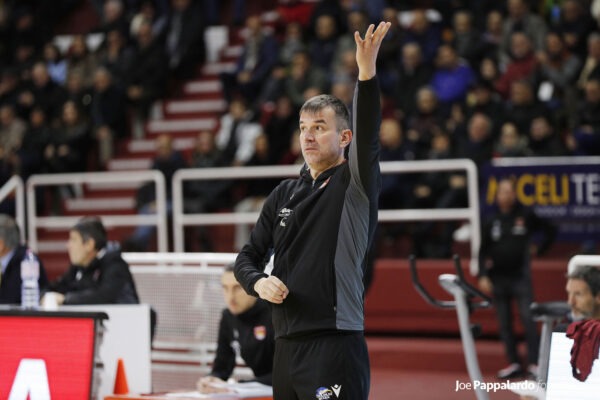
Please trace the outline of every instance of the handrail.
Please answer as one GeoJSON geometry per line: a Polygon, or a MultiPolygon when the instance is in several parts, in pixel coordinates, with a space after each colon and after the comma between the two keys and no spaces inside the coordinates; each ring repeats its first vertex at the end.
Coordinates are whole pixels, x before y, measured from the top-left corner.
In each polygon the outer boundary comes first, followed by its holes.
{"type": "Polygon", "coordinates": [[[488,295],[483,292],[476,287],[467,282],[464,276],[461,264],[460,258],[456,253],[453,257],[455,268],[457,274],[458,280],[457,282],[460,288],[471,298],[478,298],[482,300],[477,303],[473,302],[472,306],[476,308],[487,308],[491,307],[492,303],[492,298],[488,295]]]}
{"type": "MultiPolygon", "coordinates": [[[[493,300],[487,295],[466,281],[462,269],[459,256],[454,254],[453,262],[456,275],[444,274],[445,275],[455,277],[450,279],[453,285],[460,289],[467,297],[469,309],[480,308],[490,308],[493,300]],[[473,299],[481,299],[476,301],[473,299]]],[[[457,307],[456,301],[440,300],[431,295],[422,284],[419,278],[415,256],[411,254],[409,257],[409,265],[412,283],[419,294],[423,297],[425,301],[434,306],[440,308],[453,308],[457,307]]],[[[442,282],[441,275],[439,281],[442,282]]]]}
{"type": "Polygon", "coordinates": [[[13,175],[0,189],[0,203],[3,201],[14,191],[16,195],[15,202],[15,219],[20,229],[20,237],[22,242],[25,242],[25,207],[24,184],[22,178],[18,175],[13,175]]]}
{"type": "Polygon", "coordinates": [[[495,166],[499,166],[501,167],[508,166],[512,167],[517,166],[539,166],[540,164],[547,165],[583,165],[594,164],[596,165],[600,163],[600,156],[550,156],[548,157],[504,157],[491,159],[491,163],[495,166]]]}
{"type": "Polygon", "coordinates": [[[27,182],[27,193],[28,197],[27,208],[28,232],[28,243],[31,248],[37,251],[37,228],[69,228],[76,223],[79,217],[67,216],[37,217],[36,212],[36,205],[35,188],[39,186],[53,186],[69,184],[100,183],[133,183],[153,181],[155,185],[156,213],[151,215],[139,215],[135,214],[123,215],[101,215],[102,221],[106,227],[123,226],[155,225],[157,229],[157,247],[160,252],[168,251],[166,187],[164,175],[160,171],[150,170],[146,171],[97,172],[81,173],[71,173],[32,175],[27,182]]]}
{"type": "Polygon", "coordinates": [[[417,268],[416,263],[416,257],[411,254],[409,258],[409,266],[411,275],[411,279],[414,286],[416,290],[422,297],[426,302],[435,307],[449,309],[456,307],[456,301],[444,300],[440,300],[431,295],[427,289],[423,286],[419,277],[417,268]]]}
{"type": "MultiPolygon", "coordinates": [[[[291,165],[277,166],[201,168],[180,169],[174,174],[172,184],[173,229],[174,247],[174,252],[184,252],[184,227],[192,225],[215,225],[253,223],[257,220],[259,212],[240,213],[184,213],[183,181],[198,180],[210,180],[239,179],[291,177],[299,176],[300,165],[291,165]]],[[[471,253],[470,272],[475,275],[477,271],[477,261],[480,237],[479,200],[478,188],[477,169],[473,161],[468,159],[455,159],[453,160],[396,161],[380,163],[382,174],[439,171],[448,171],[463,170],[467,172],[468,207],[429,210],[419,209],[408,209],[380,210],[378,215],[379,221],[386,222],[409,221],[426,221],[431,220],[442,221],[468,219],[472,228],[470,243],[471,253]]]]}
{"type": "Polygon", "coordinates": [[[236,253],[191,252],[187,252],[183,253],[171,252],[166,253],[162,252],[124,252],[122,255],[125,261],[131,264],[140,264],[138,265],[150,264],[154,265],[157,264],[173,266],[174,265],[190,265],[207,268],[210,266],[224,266],[234,261],[237,255],[236,253]]]}

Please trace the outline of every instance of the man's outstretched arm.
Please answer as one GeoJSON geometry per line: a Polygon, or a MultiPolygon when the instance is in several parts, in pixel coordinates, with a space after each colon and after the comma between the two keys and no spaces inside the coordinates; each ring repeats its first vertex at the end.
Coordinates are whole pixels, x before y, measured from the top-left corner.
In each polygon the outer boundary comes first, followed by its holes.
{"type": "Polygon", "coordinates": [[[377,197],[380,183],[379,160],[379,133],[381,117],[381,111],[379,85],[376,78],[376,63],[379,50],[382,41],[390,27],[389,23],[381,22],[375,30],[375,25],[370,25],[363,40],[358,32],[355,32],[356,52],[356,60],[359,71],[357,86],[354,97],[352,114],[353,120],[353,140],[350,146],[348,157],[350,162],[350,169],[355,181],[371,199],[377,197]]]}

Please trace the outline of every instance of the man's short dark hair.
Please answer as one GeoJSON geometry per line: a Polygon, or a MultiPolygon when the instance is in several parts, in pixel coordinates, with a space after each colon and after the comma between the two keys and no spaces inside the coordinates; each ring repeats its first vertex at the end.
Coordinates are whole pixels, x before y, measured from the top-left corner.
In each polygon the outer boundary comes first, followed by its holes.
{"type": "Polygon", "coordinates": [[[299,114],[305,113],[314,114],[321,111],[329,106],[333,110],[336,117],[337,131],[339,133],[346,129],[350,129],[350,114],[348,108],[341,100],[334,96],[327,94],[321,94],[323,95],[318,95],[311,98],[306,101],[301,108],[299,114]]]}
{"type": "Polygon", "coordinates": [[[20,243],[20,232],[19,227],[16,222],[11,216],[4,214],[0,214],[0,237],[4,242],[5,246],[10,249],[15,249],[20,243]]]}
{"type": "Polygon", "coordinates": [[[81,218],[70,230],[78,232],[81,236],[83,241],[85,242],[90,239],[93,239],[95,243],[95,249],[99,250],[105,247],[107,242],[107,236],[105,228],[102,223],[99,217],[90,216],[81,218]]]}
{"type": "Polygon", "coordinates": [[[567,279],[577,279],[582,280],[587,283],[594,297],[600,293],[600,267],[592,266],[580,266],[576,267],[573,271],[567,274],[567,279]]]}

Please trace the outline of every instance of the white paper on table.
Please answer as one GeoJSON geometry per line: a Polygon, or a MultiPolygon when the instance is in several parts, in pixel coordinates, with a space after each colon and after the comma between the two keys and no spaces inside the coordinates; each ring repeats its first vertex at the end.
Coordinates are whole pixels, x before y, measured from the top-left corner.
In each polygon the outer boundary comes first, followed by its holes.
{"type": "Polygon", "coordinates": [[[231,393],[226,393],[204,394],[197,391],[191,391],[189,392],[171,392],[164,395],[165,397],[177,399],[177,398],[192,399],[198,398],[199,399],[206,399],[233,400],[237,400],[240,398],[236,395],[232,395],[231,393]]]}
{"type": "Polygon", "coordinates": [[[229,388],[234,392],[241,398],[250,397],[273,396],[273,391],[271,386],[265,385],[258,382],[244,382],[240,383],[227,383],[222,386],[229,388]]]}
{"type": "Polygon", "coordinates": [[[573,339],[567,338],[565,332],[553,332],[552,334],[548,375],[548,381],[546,389],[546,400],[596,400],[599,398],[600,386],[600,360],[595,360],[592,366],[592,370],[586,381],[582,382],[574,378],[570,361],[571,356],[570,352],[573,345],[573,339]]]}
{"type": "Polygon", "coordinates": [[[212,384],[216,387],[229,389],[231,393],[224,393],[204,394],[197,391],[183,392],[176,392],[168,393],[164,396],[171,398],[194,398],[205,399],[234,400],[252,397],[273,396],[273,391],[271,386],[265,385],[258,382],[244,382],[242,383],[234,383],[212,384]]]}

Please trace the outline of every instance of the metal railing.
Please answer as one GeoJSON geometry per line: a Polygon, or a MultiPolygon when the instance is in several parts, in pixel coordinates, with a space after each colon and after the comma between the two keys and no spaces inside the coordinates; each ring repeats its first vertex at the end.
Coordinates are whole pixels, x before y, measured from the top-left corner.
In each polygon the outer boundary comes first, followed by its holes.
{"type": "MultiPolygon", "coordinates": [[[[259,212],[235,213],[185,213],[183,188],[185,181],[202,180],[215,180],[298,177],[300,169],[299,165],[282,166],[183,169],[174,173],[172,185],[173,228],[174,252],[184,252],[185,226],[245,224],[254,224],[259,216],[259,212]]],[[[470,246],[471,254],[470,273],[477,273],[477,259],[480,242],[479,195],[478,186],[477,169],[473,161],[466,159],[457,160],[423,161],[397,161],[380,163],[382,174],[442,171],[466,171],[467,177],[468,207],[464,208],[428,209],[407,209],[379,210],[379,222],[422,221],[437,221],[468,220],[471,225],[470,246]]]]}
{"type": "Polygon", "coordinates": [[[15,219],[20,229],[20,233],[21,241],[25,241],[25,207],[24,184],[20,176],[14,174],[0,189],[0,202],[3,202],[11,193],[15,192],[15,219]]]}
{"type": "Polygon", "coordinates": [[[77,185],[95,183],[107,184],[110,188],[110,184],[154,182],[155,188],[155,214],[145,215],[132,214],[126,215],[99,215],[102,219],[103,224],[107,227],[152,225],[157,227],[157,247],[159,252],[167,252],[168,246],[166,188],[165,179],[161,172],[153,170],[148,171],[101,172],[85,173],[75,173],[32,175],[27,182],[27,194],[28,198],[27,206],[28,244],[34,251],[38,250],[37,228],[70,228],[79,220],[80,216],[57,216],[41,217],[36,214],[36,200],[35,191],[37,187],[48,186],[77,185]]]}

